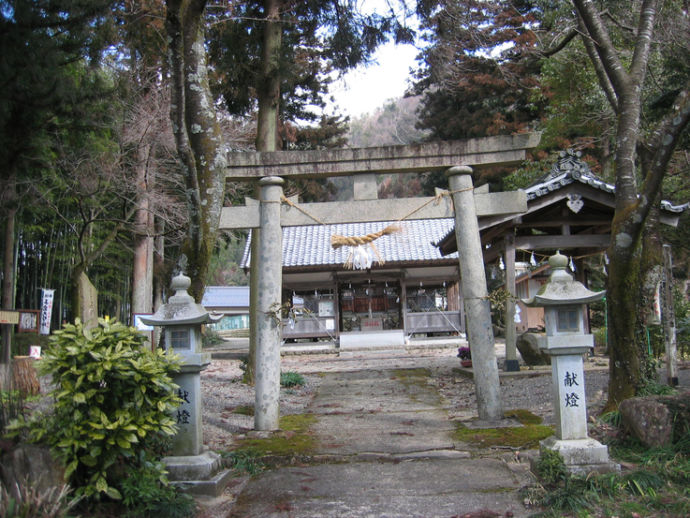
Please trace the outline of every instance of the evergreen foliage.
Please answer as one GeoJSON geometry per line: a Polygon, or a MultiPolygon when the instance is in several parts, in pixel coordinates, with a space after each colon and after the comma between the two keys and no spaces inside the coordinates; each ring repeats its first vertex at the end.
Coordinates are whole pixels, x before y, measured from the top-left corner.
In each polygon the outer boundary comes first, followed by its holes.
{"type": "Polygon", "coordinates": [[[98,327],[87,330],[79,320],[54,334],[50,347],[37,367],[42,375],[51,375],[58,385],[53,394],[55,400],[53,413],[46,415],[34,415],[28,423],[31,440],[48,444],[66,465],[66,476],[79,494],[96,499],[104,495],[119,500],[122,495],[118,488],[131,470],[139,468],[156,469],[160,478],[163,474],[163,466],[142,464],[141,452],[154,451],[164,437],[174,435],[176,429],[171,413],[179,403],[171,376],[179,367],[173,359],[161,350],[154,352],[144,346],[145,338],[134,329],[108,319],[100,319],[98,327]]]}
{"type": "MultiPolygon", "coordinates": [[[[320,118],[315,108],[324,107],[332,71],[346,71],[370,60],[375,49],[391,35],[399,42],[410,42],[413,36],[412,30],[390,12],[363,14],[353,0],[312,0],[304,2],[280,2],[282,40],[278,72],[281,79],[280,102],[281,121],[314,121],[320,118]]],[[[262,51],[266,16],[264,2],[259,0],[234,4],[227,13],[220,9],[208,9],[212,23],[208,36],[210,62],[214,64],[213,88],[215,96],[222,97],[230,114],[247,114],[256,107],[257,91],[260,87],[262,51]]]]}
{"type": "Polygon", "coordinates": [[[434,137],[442,139],[472,138],[513,133],[525,129],[538,118],[543,104],[535,94],[539,91],[539,63],[535,60],[521,59],[537,45],[534,27],[539,25],[542,13],[535,1],[451,2],[440,2],[436,0],[421,0],[417,8],[428,45],[423,52],[415,92],[424,95],[420,115],[420,126],[431,130],[434,137]]]}

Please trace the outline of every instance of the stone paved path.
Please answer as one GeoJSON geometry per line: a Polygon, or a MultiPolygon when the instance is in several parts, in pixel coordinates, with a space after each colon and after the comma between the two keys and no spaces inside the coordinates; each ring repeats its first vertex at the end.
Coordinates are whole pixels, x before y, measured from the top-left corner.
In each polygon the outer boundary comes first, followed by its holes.
{"type": "Polygon", "coordinates": [[[312,428],[320,445],[314,459],[321,459],[321,463],[272,470],[250,480],[240,494],[230,517],[450,517],[483,510],[491,510],[498,514],[486,516],[529,516],[518,497],[518,489],[529,482],[526,466],[500,457],[471,458],[469,453],[453,441],[452,432],[455,426],[449,419],[440,396],[427,382],[424,369],[376,370],[326,373],[309,410],[318,417],[312,428]]]}

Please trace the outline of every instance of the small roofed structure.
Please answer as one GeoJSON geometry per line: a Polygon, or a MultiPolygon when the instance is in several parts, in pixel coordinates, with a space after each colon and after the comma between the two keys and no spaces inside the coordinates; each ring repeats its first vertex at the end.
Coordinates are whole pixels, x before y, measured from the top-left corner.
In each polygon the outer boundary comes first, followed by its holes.
{"type": "MultiPolygon", "coordinates": [[[[577,279],[586,285],[583,258],[603,253],[609,246],[611,238],[611,225],[615,210],[615,186],[598,178],[581,158],[581,153],[568,150],[561,153],[549,172],[524,190],[527,197],[527,212],[518,215],[479,217],[479,224],[484,261],[487,266],[495,265],[500,261],[508,272],[509,265],[528,265],[528,268],[517,269],[514,286],[506,287],[520,299],[532,297],[547,280],[548,264],[543,260],[558,250],[568,258],[568,264],[577,279]]],[[[522,330],[543,328],[543,311],[538,308],[530,308],[519,302],[521,321],[516,324],[522,330]]],[[[660,204],[660,223],[676,227],[680,217],[688,207],[688,203],[679,205],[664,200],[660,204]]],[[[454,228],[450,230],[437,244],[443,253],[448,254],[457,252],[454,228]]]]}
{"type": "Polygon", "coordinates": [[[524,301],[528,306],[541,306],[541,307],[578,304],[586,304],[597,301],[604,297],[606,291],[594,292],[585,287],[582,283],[573,280],[573,277],[566,270],[568,263],[568,258],[558,252],[549,258],[549,264],[552,270],[548,283],[544,284],[540,290],[532,297],[524,301]]]}
{"type": "Polygon", "coordinates": [[[249,301],[250,297],[249,290],[249,286],[206,286],[201,303],[209,312],[222,315],[221,319],[211,325],[212,329],[220,332],[238,329],[247,329],[249,326],[249,301]]]}
{"type": "MultiPolygon", "coordinates": [[[[283,316],[283,340],[322,339],[339,341],[341,349],[361,344],[382,345],[402,345],[414,335],[423,336],[438,334],[464,335],[463,305],[460,291],[457,253],[444,257],[433,243],[453,226],[453,219],[389,221],[284,227],[282,260],[283,307],[288,309],[283,316]],[[331,246],[331,235],[358,236],[377,232],[391,225],[399,225],[401,231],[379,237],[375,243],[378,257],[374,257],[370,267],[363,270],[345,268],[350,250],[346,247],[335,249],[331,246]]],[[[248,245],[241,266],[247,269],[250,261],[248,245]]]]}

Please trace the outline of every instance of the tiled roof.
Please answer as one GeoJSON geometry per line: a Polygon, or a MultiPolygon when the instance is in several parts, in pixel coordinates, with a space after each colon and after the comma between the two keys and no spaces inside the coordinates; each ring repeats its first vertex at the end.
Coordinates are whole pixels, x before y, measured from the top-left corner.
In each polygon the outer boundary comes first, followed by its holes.
{"type": "MultiPolygon", "coordinates": [[[[351,247],[344,247],[334,250],[331,246],[330,241],[333,234],[348,236],[361,236],[379,231],[394,222],[349,223],[326,225],[283,227],[283,267],[302,267],[309,266],[342,265],[347,260],[351,247]]],[[[386,264],[393,263],[425,262],[448,259],[457,257],[457,253],[447,256],[442,256],[438,248],[432,244],[454,227],[454,221],[451,217],[446,219],[406,220],[399,223],[402,231],[383,236],[375,240],[374,244],[386,264]]],[[[249,264],[249,239],[241,265],[246,268],[249,264]]]]}
{"type": "Polygon", "coordinates": [[[207,286],[202,299],[202,306],[212,308],[229,308],[234,307],[236,308],[249,307],[249,286],[207,286]]]}
{"type": "MultiPolygon", "coordinates": [[[[615,186],[596,177],[590,170],[586,163],[579,159],[579,155],[570,151],[561,152],[559,160],[555,163],[550,173],[543,177],[535,184],[525,189],[528,202],[562,188],[574,182],[578,182],[611,194],[615,193],[615,186]]],[[[663,199],[660,203],[662,210],[675,213],[681,213],[690,206],[690,202],[680,205],[675,205],[663,199]]]]}

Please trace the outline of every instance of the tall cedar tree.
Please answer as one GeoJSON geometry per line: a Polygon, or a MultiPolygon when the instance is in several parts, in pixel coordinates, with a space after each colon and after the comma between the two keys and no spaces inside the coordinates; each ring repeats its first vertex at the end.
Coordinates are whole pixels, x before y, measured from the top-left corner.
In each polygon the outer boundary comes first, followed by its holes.
{"type": "Polygon", "coordinates": [[[541,15],[534,1],[501,1],[485,2],[473,0],[453,2],[433,0],[419,1],[418,10],[429,45],[422,54],[422,67],[418,72],[417,92],[424,94],[419,124],[433,131],[433,137],[444,139],[470,138],[513,133],[524,130],[539,112],[539,107],[534,105],[532,99],[534,91],[538,89],[538,64],[533,60],[516,59],[537,44],[533,29],[541,15]]]}
{"type": "MultiPolygon", "coordinates": [[[[232,12],[208,11],[218,19],[211,26],[209,53],[213,68],[213,90],[223,98],[230,114],[242,115],[258,108],[258,121],[256,147],[258,151],[272,151],[288,148],[291,143],[302,148],[316,147],[306,134],[299,135],[292,123],[317,120],[313,107],[325,106],[324,96],[328,93],[329,75],[335,71],[345,71],[369,60],[375,48],[393,34],[397,41],[409,41],[413,34],[390,13],[384,16],[378,14],[362,15],[353,0],[312,0],[304,2],[293,2],[285,0],[257,0],[231,6],[232,12]]],[[[322,117],[317,131],[312,136],[328,137],[317,146],[340,144],[339,136],[345,131],[341,120],[322,117]]],[[[302,193],[304,199],[323,198],[325,181],[300,181],[288,188],[302,193]]],[[[246,380],[251,382],[257,321],[253,319],[250,331],[250,357],[246,380]]],[[[258,281],[255,261],[252,266],[251,311],[256,312],[258,281]]],[[[252,256],[257,257],[258,232],[254,231],[252,245],[252,256]]]]}
{"type": "MultiPolygon", "coordinates": [[[[534,0],[500,0],[489,2],[473,0],[452,1],[442,0],[420,0],[417,8],[427,46],[421,55],[414,92],[423,95],[418,127],[432,131],[430,137],[444,140],[472,138],[514,133],[526,130],[539,116],[544,106],[540,102],[538,77],[540,65],[538,60],[524,58],[532,53],[537,43],[534,27],[539,25],[542,13],[534,0]]],[[[431,175],[426,179],[424,188],[427,193],[444,180],[440,175],[431,175]]],[[[497,170],[487,173],[492,177],[501,171],[497,170]]]]}
{"type": "MultiPolygon", "coordinates": [[[[75,87],[74,63],[82,59],[96,61],[112,34],[112,20],[109,16],[110,3],[103,0],[56,0],[12,1],[2,0],[0,4],[0,78],[0,137],[0,149],[1,215],[4,226],[2,308],[9,309],[14,308],[14,283],[15,219],[20,205],[25,202],[26,188],[37,171],[46,163],[51,152],[48,145],[50,134],[78,121],[84,95],[93,95],[93,90],[82,91],[75,87]]],[[[9,363],[11,351],[10,326],[3,326],[3,340],[2,363],[9,363]]]]}
{"type": "MultiPolygon", "coordinates": [[[[315,0],[300,2],[255,0],[234,5],[229,13],[208,9],[214,21],[209,30],[209,61],[214,65],[211,77],[214,94],[223,98],[230,114],[245,115],[259,109],[259,127],[265,132],[267,127],[262,99],[278,96],[275,115],[275,143],[271,143],[271,149],[317,149],[338,147],[343,144],[348,120],[338,116],[325,116],[320,113],[326,102],[333,76],[370,60],[374,50],[392,34],[396,41],[412,41],[413,32],[396,18],[393,12],[362,14],[354,1],[315,0]],[[266,12],[270,5],[275,10],[273,31],[280,29],[280,44],[275,50],[275,65],[271,74],[266,72],[266,41],[277,41],[274,36],[266,40],[266,31],[273,26],[265,22],[266,12]],[[267,96],[266,89],[271,85],[280,91],[267,96]],[[278,84],[271,83],[270,76],[275,75],[278,84]],[[313,124],[305,128],[304,122],[313,124]]],[[[324,180],[293,181],[287,189],[292,192],[299,192],[307,202],[332,196],[332,187],[324,180]]],[[[268,150],[267,135],[258,135],[257,150],[268,150]]]]}

